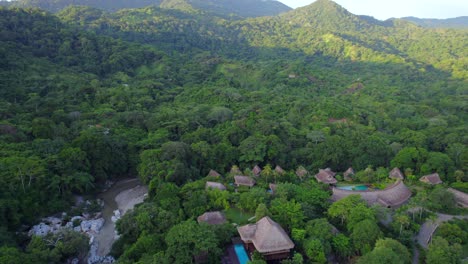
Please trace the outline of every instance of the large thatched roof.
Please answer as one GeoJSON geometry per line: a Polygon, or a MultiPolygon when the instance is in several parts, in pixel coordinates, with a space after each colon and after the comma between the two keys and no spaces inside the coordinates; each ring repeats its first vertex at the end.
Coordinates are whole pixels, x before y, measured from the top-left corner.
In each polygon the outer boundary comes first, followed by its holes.
{"type": "Polygon", "coordinates": [[[455,199],[458,205],[462,206],[460,207],[468,208],[468,194],[454,189],[452,188],[448,188],[448,191],[454,194],[455,199]]]}
{"type": "Polygon", "coordinates": [[[318,182],[322,182],[328,184],[333,184],[337,183],[337,180],[333,177],[337,174],[334,172],[330,170],[332,169],[328,168],[326,169],[320,169],[318,174],[314,175],[318,182]]]}
{"type": "Polygon", "coordinates": [[[403,174],[400,170],[400,169],[396,167],[392,169],[389,174],[389,177],[395,179],[399,179],[403,180],[404,179],[404,175],[403,174]]]}
{"type": "Polygon", "coordinates": [[[236,186],[245,186],[252,187],[257,182],[251,178],[247,176],[234,176],[236,186]]]}
{"type": "Polygon", "coordinates": [[[207,181],[205,187],[207,189],[213,188],[212,189],[226,190],[226,188],[223,184],[216,182],[207,181]]]}
{"type": "Polygon", "coordinates": [[[441,184],[442,182],[438,173],[432,173],[434,174],[426,175],[420,178],[420,181],[423,182],[434,185],[437,184],[441,184]]]}
{"type": "Polygon", "coordinates": [[[198,223],[204,222],[209,224],[211,225],[222,224],[226,222],[226,220],[225,215],[218,211],[213,211],[215,212],[207,212],[197,218],[198,223]]]}
{"type": "Polygon", "coordinates": [[[255,224],[251,224],[239,227],[238,231],[242,240],[246,243],[253,243],[257,251],[261,253],[266,253],[282,251],[288,251],[293,248],[294,248],[294,244],[281,226],[270,218],[271,217],[266,216],[261,219],[255,224]]]}
{"type": "Polygon", "coordinates": [[[374,190],[358,191],[346,190],[335,188],[331,189],[333,193],[332,198],[333,201],[337,201],[346,197],[350,195],[357,194],[361,196],[369,205],[379,204],[385,207],[396,207],[401,205],[407,201],[411,196],[411,191],[407,187],[401,180],[397,180],[397,182],[391,186],[383,190],[374,190]]]}

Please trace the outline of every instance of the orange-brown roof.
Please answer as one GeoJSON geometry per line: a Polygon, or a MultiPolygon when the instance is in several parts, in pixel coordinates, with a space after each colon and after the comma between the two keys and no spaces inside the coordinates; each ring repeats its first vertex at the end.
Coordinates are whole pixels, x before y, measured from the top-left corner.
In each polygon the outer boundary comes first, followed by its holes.
{"type": "Polygon", "coordinates": [[[258,165],[255,165],[253,169],[252,168],[252,172],[255,176],[259,176],[262,170],[261,169],[258,165]]]}

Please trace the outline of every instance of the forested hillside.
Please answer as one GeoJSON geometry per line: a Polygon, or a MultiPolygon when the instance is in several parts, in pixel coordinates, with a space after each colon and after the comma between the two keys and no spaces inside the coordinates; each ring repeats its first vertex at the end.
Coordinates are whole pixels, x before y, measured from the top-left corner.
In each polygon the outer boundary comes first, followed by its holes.
{"type": "Polygon", "coordinates": [[[156,6],[169,9],[174,8],[195,7],[219,15],[232,18],[270,16],[279,14],[291,10],[291,8],[275,0],[239,0],[235,1],[219,0],[116,0],[97,0],[95,1],[83,0],[17,0],[12,2],[4,3],[12,6],[23,7],[35,7],[54,12],[58,12],[72,5],[81,6],[86,6],[101,9],[106,11],[113,12],[123,9],[130,8],[140,8],[148,6],[156,6]]]}
{"type": "MultiPolygon", "coordinates": [[[[319,0],[314,4],[276,16],[244,19],[227,19],[227,14],[206,2],[164,1],[164,5],[122,10],[112,13],[90,7],[72,6],[53,14],[37,9],[0,7],[0,263],[61,263],[74,254],[17,234],[43,216],[67,210],[76,194],[93,196],[109,180],[137,176],[151,188],[149,201],[117,224],[122,235],[113,252],[116,257],[122,256],[122,263],[164,261],[159,263],[184,263],[194,255],[212,249],[216,264],[229,231],[218,230],[207,236],[216,242],[204,244],[177,262],[182,253],[177,251],[186,230],[197,230],[195,240],[212,231],[198,230],[190,220],[207,210],[225,208],[228,202],[248,212],[254,212],[259,204],[265,204],[289,231],[306,229],[306,223],[320,226],[327,217],[342,230],[353,230],[353,222],[341,222],[327,214],[329,193],[324,186],[291,176],[298,166],[312,172],[329,167],[341,173],[352,166],[367,182],[380,181],[392,167],[400,167],[411,181],[436,171],[447,185],[467,182],[468,156],[467,96],[468,88],[468,31],[451,29],[425,29],[403,20],[383,21],[352,14],[330,0],[319,0]],[[211,169],[227,175],[234,164],[242,168],[281,166],[288,174],[275,180],[286,184],[283,194],[288,203],[270,201],[257,189],[227,198],[215,193],[203,195],[205,177],[211,169]],[[300,221],[292,223],[280,212],[303,209],[300,221]],[[148,211],[158,216],[149,220],[148,211]]],[[[342,261],[372,252],[374,241],[353,251],[347,248],[340,257],[342,261]]],[[[113,10],[128,7],[124,1],[112,4],[113,10]]],[[[394,236],[406,245],[410,249],[411,238],[394,236]]],[[[239,9],[239,16],[259,16],[239,9]]],[[[307,242],[296,249],[302,254],[307,242]]],[[[333,251],[329,243],[323,254],[333,251]]],[[[303,241],[314,232],[303,233],[303,241]]],[[[268,186],[268,178],[260,185],[268,186]]],[[[278,4],[267,0],[265,4],[278,4]]],[[[405,229],[416,228],[408,224],[405,229]]]]}
{"type": "Polygon", "coordinates": [[[406,20],[414,23],[420,26],[430,28],[458,28],[462,29],[464,28],[468,28],[468,16],[464,16],[460,17],[445,19],[431,19],[427,18],[427,19],[422,18],[410,17],[405,17],[401,19],[406,20]]]}

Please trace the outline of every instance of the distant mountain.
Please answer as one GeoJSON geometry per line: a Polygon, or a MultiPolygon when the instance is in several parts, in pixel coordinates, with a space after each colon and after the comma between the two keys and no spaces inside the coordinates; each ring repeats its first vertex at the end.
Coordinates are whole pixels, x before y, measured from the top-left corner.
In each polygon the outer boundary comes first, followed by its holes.
{"type": "Polygon", "coordinates": [[[291,10],[291,8],[275,0],[239,0],[235,1],[227,0],[18,0],[10,3],[4,2],[5,5],[12,5],[22,7],[36,7],[56,13],[70,5],[76,5],[87,6],[102,9],[106,11],[113,12],[123,9],[132,8],[138,8],[153,5],[163,8],[167,8],[187,10],[189,8],[198,9],[226,17],[249,17],[272,16],[291,10]]]}
{"type": "Polygon", "coordinates": [[[446,19],[423,19],[415,17],[407,17],[401,18],[401,19],[412,22],[420,26],[427,28],[468,28],[468,16],[463,16],[459,17],[446,19]]]}

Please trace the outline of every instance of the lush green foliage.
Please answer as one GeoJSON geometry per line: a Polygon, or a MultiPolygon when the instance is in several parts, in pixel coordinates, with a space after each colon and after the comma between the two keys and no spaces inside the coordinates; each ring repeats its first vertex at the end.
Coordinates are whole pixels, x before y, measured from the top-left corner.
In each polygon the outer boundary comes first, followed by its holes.
{"type": "MultiPolygon", "coordinates": [[[[129,263],[145,258],[182,262],[209,249],[217,255],[231,229],[209,231],[193,223],[193,218],[208,210],[242,210],[248,215],[271,215],[295,236],[304,256],[319,262],[333,249],[343,259],[354,254],[368,254],[370,259],[383,253],[373,247],[383,234],[377,223],[378,213],[356,198],[351,197],[329,206],[329,193],[321,186],[293,173],[301,165],[313,174],[320,168],[330,167],[341,172],[352,166],[359,181],[384,182],[390,167],[399,167],[412,182],[427,173],[438,172],[443,181],[463,189],[468,164],[466,98],[467,85],[466,30],[424,29],[399,20],[383,22],[353,15],[330,1],[320,0],[313,5],[278,16],[241,20],[221,18],[181,1],[165,1],[163,6],[123,10],[113,14],[87,7],[70,7],[55,15],[36,9],[0,8],[0,233],[1,257],[15,258],[25,252],[10,248],[19,242],[25,249],[27,243],[12,236],[22,224],[31,224],[43,215],[64,210],[69,206],[73,194],[92,193],[110,179],[137,175],[149,186],[151,201],[124,217],[117,225],[122,236],[113,251],[129,263]],[[205,192],[202,179],[212,168],[224,174],[228,189],[234,175],[227,173],[234,163],[247,170],[257,164],[267,168],[257,179],[258,188],[236,192],[205,192]],[[329,228],[323,217],[346,233],[332,237],[311,231],[311,227],[329,228]],[[180,239],[184,230],[189,230],[195,242],[205,230],[210,239],[194,248],[180,239]],[[276,195],[272,197],[264,191],[270,182],[278,183],[276,195]],[[277,174],[271,168],[278,164],[287,171],[277,174]],[[186,255],[179,255],[180,248],[192,248],[186,255]]],[[[442,189],[419,194],[417,202],[436,210],[447,208],[453,201],[442,189]]],[[[402,213],[396,219],[393,236],[405,241],[415,225],[407,223],[409,215],[402,213]]],[[[427,258],[437,260],[439,255],[430,253],[427,258]]],[[[64,257],[72,253],[63,249],[64,257]]]]}

